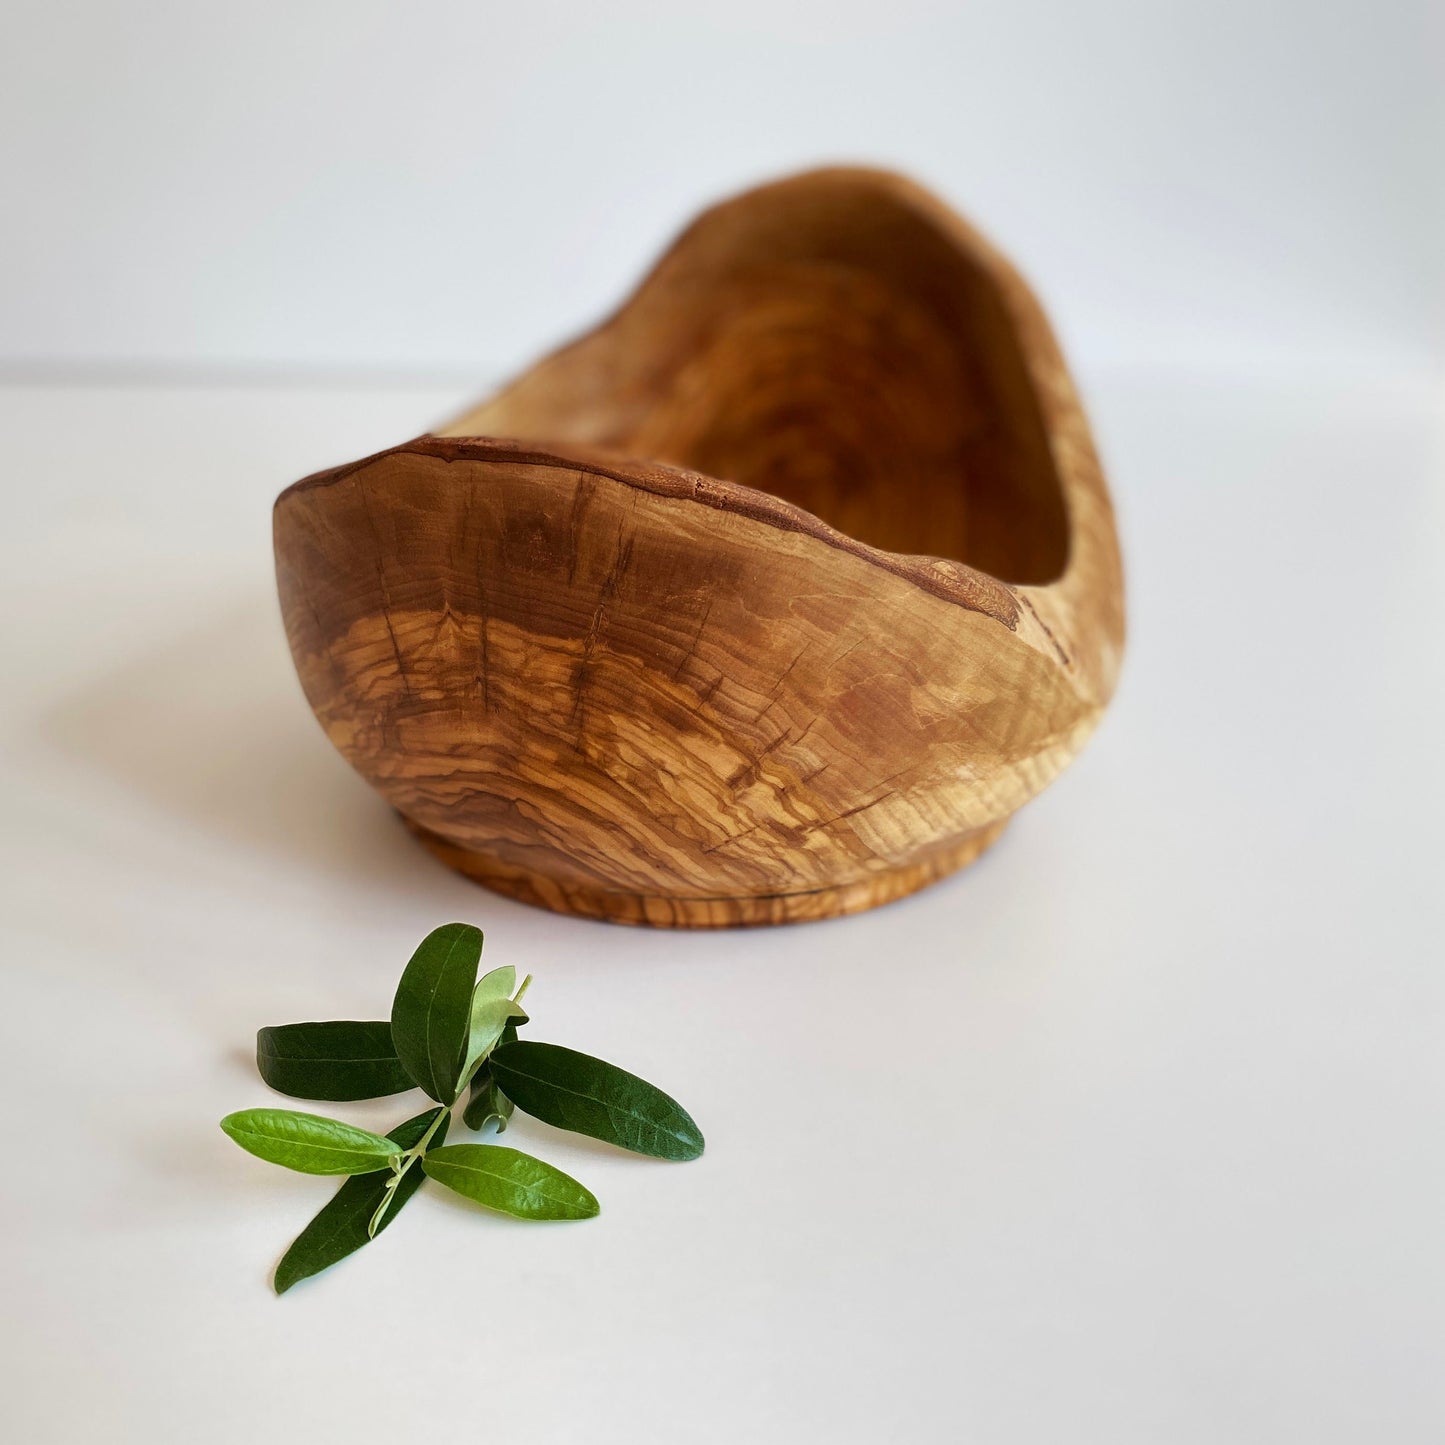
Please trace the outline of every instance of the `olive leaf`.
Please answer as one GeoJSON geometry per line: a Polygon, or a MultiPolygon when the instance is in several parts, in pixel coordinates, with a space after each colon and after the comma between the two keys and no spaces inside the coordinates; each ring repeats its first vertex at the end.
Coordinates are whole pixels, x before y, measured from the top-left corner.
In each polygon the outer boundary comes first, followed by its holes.
{"type": "Polygon", "coordinates": [[[397,1057],[388,1020],[311,1022],[262,1028],[257,1035],[257,1067],[264,1081],[275,1090],[293,1097],[331,1101],[347,1101],[380,1097],[415,1088],[415,1082],[397,1057]]]}
{"type": "Polygon", "coordinates": [[[474,1001],[479,998],[509,998],[516,990],[516,969],[510,965],[504,965],[488,972],[479,979],[473,992],[474,1001]]]}
{"type": "MultiPolygon", "coordinates": [[[[476,1072],[470,1082],[470,1098],[462,1116],[468,1128],[478,1132],[494,1117],[497,1122],[497,1134],[504,1132],[514,1112],[514,1104],[497,1085],[488,1063],[484,1063],[476,1072]]],[[[517,1041],[519,1024],[527,1021],[511,1017],[505,1025],[499,1042],[503,1044],[517,1041]]]]}
{"type": "Polygon", "coordinates": [[[488,1067],[506,1095],[522,1110],[555,1126],[594,1137],[649,1156],[678,1161],[694,1159],[703,1152],[704,1138],[694,1121],[675,1100],[639,1077],[596,1058],[556,1045],[531,1041],[503,1042],[491,1053],[488,1067]]]}
{"type": "Polygon", "coordinates": [[[527,1021],[527,1014],[508,996],[485,998],[474,994],[470,1012],[468,1044],[462,1074],[463,1079],[467,1079],[478,1065],[497,1045],[508,1025],[527,1021]]]}
{"type": "Polygon", "coordinates": [[[497,1123],[497,1134],[504,1132],[514,1111],[514,1104],[499,1087],[487,1064],[483,1064],[471,1080],[469,1099],[463,1114],[464,1124],[473,1131],[480,1131],[494,1118],[497,1123]]]}
{"type": "Polygon", "coordinates": [[[421,1162],[428,1176],[479,1204],[517,1218],[541,1220],[581,1219],[596,1216],[600,1208],[594,1196],[574,1179],[549,1164],[514,1149],[495,1145],[451,1145],[429,1152],[421,1162]]]}
{"type": "Polygon", "coordinates": [[[343,1122],[296,1111],[262,1108],[232,1113],[221,1121],[221,1129],[242,1148],[262,1159],[301,1172],[315,1174],[363,1174],[386,1169],[390,1160],[403,1152],[394,1141],[343,1122]]]}
{"type": "Polygon", "coordinates": [[[399,1059],[417,1083],[430,1097],[447,1106],[457,1098],[469,1031],[471,997],[483,944],[482,932],[469,924],[451,923],[434,930],[419,945],[402,976],[394,1000],[391,1021],[393,1040],[399,1059]]]}
{"type": "MultiPolygon", "coordinates": [[[[285,1292],[300,1280],[316,1274],[370,1242],[369,1224],[387,1192],[389,1175],[375,1172],[348,1179],[298,1236],[277,1265],[272,1285],[278,1295],[285,1292]]],[[[389,1131],[388,1138],[405,1151],[415,1147],[443,1110],[431,1109],[389,1131]]],[[[426,1175],[415,1164],[396,1184],[388,1211],[376,1225],[379,1234],[422,1184],[426,1175]]],[[[449,1122],[444,1118],[437,1128],[431,1148],[439,1147],[445,1139],[449,1122]]]]}

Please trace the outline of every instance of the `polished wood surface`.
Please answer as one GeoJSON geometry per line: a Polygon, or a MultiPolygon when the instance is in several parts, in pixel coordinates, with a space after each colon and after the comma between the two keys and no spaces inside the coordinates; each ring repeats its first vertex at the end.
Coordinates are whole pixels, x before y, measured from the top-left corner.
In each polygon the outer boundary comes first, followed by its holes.
{"type": "Polygon", "coordinates": [[[850,912],[901,896],[972,860],[1079,751],[1113,690],[1123,643],[1123,591],[1111,508],[1076,394],[1036,302],[1012,269],[958,217],[910,183],[886,173],[834,169],[782,181],[720,205],[694,222],[617,315],[439,433],[297,483],[277,500],[277,571],[288,636],[307,697],[334,744],[447,863],[509,896],[588,916],[679,927],[781,922],[850,912]]]}

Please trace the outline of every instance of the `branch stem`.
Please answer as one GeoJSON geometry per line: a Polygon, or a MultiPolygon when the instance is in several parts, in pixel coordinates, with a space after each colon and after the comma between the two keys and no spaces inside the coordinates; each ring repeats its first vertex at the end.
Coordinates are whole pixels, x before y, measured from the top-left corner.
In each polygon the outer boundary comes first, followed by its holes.
{"type": "Polygon", "coordinates": [[[450,1116],[452,1106],[439,1105],[437,1114],[417,1144],[404,1154],[402,1163],[396,1167],[386,1186],[386,1191],[368,1226],[368,1237],[373,1239],[395,1196],[396,1190],[405,1174],[426,1151],[428,1145],[443,1121],[450,1116]]]}

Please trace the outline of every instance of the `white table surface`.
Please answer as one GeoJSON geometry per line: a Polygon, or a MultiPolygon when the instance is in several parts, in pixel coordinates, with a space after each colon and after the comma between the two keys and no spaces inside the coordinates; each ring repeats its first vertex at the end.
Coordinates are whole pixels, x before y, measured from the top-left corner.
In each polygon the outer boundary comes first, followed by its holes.
{"type": "MultiPolygon", "coordinates": [[[[560,918],[488,895],[435,864],[330,749],[301,699],[278,623],[269,552],[269,501],[293,477],[412,434],[481,387],[12,385],[2,392],[3,1002],[0,1081],[8,1139],[0,1221],[0,1437],[17,1442],[229,1442],[429,1439],[549,1442],[1068,1442],[1433,1442],[1445,1438],[1445,1064],[1442,995],[1445,751],[1445,468],[1438,378],[1292,380],[1102,373],[1085,386],[1121,509],[1131,589],[1131,648],[1116,705],[1086,754],[977,867],[907,901],[853,919],[777,930],[706,934],[635,931],[560,918]],[[271,1168],[237,1150],[215,1126],[226,1111],[275,1101],[253,1072],[254,1029],[303,1018],[385,1016],[396,975],[422,933],[454,917],[485,928],[488,960],[532,971],[535,1033],[617,1060],[675,1092],[707,1132],[705,1158],[683,1167],[633,1159],[520,1118],[511,1136],[589,1183],[604,1212],[585,1226],[521,1226],[426,1189],[379,1243],[278,1301],[267,1283],[274,1261],[335,1185],[271,1168]]],[[[335,1110],[385,1128],[421,1107],[406,1099],[335,1110]]]]}

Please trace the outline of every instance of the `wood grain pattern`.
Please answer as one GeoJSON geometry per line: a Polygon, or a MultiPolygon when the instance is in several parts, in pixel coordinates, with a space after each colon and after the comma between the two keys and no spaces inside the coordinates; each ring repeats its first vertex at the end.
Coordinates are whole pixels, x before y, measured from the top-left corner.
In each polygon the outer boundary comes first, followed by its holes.
{"type": "Polygon", "coordinates": [[[555,909],[626,922],[688,927],[781,922],[847,913],[904,895],[973,859],[1078,752],[1112,693],[1124,641],[1122,579],[1110,504],[1076,394],[1038,306],[1014,271],[958,217],[901,177],[830,169],[763,187],[708,211],[683,235],[619,313],[441,432],[295,484],[276,503],[275,538],[283,618],[306,695],[331,740],[443,861],[501,892],[555,909]]]}

